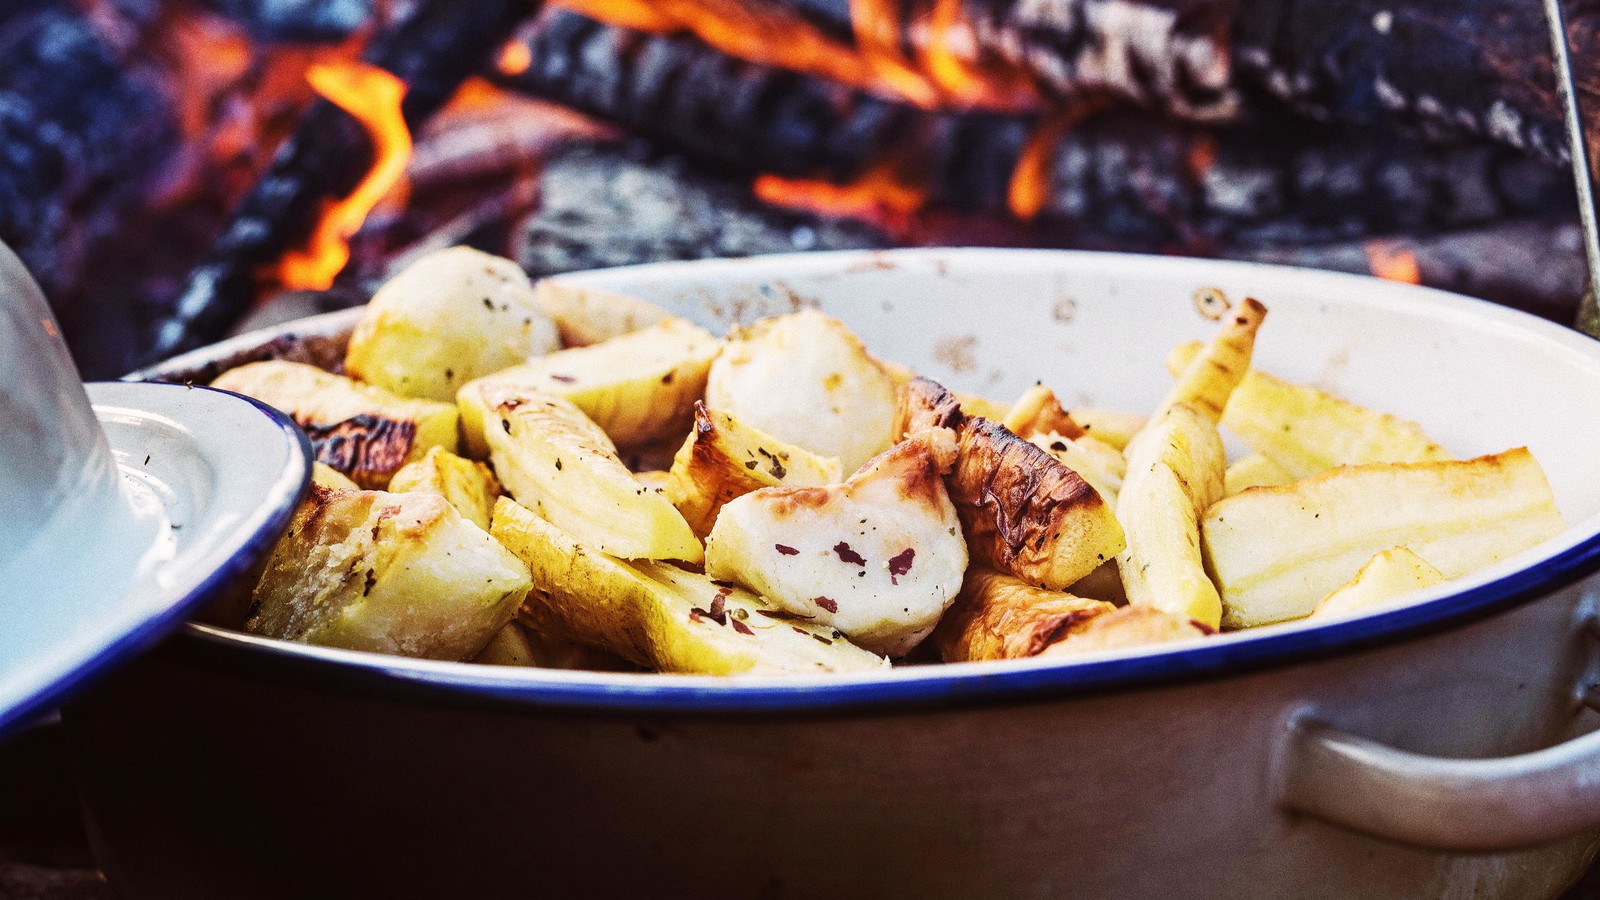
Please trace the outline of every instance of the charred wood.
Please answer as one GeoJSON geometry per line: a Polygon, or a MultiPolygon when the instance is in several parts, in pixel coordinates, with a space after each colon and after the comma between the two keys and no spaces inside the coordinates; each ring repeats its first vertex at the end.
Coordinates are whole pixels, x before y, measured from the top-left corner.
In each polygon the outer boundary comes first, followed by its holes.
{"type": "Polygon", "coordinates": [[[246,29],[254,39],[271,42],[330,42],[340,40],[371,23],[377,11],[377,0],[199,0],[201,5],[246,29]]]}
{"type": "MultiPolygon", "coordinates": [[[[1569,175],[1515,151],[1487,143],[1442,148],[1375,130],[1300,123],[1294,129],[1240,124],[1214,131],[1127,109],[1097,116],[1065,130],[1051,152],[1040,227],[1081,228],[1158,248],[1202,253],[1227,244],[1297,241],[1316,242],[1398,231],[1425,233],[1513,217],[1565,213],[1571,208],[1569,175]]],[[[933,204],[964,213],[1006,215],[1012,171],[1043,121],[1039,116],[967,112],[933,112],[794,71],[733,59],[689,35],[646,35],[552,9],[518,32],[533,63],[519,74],[495,76],[520,90],[581,109],[724,172],[748,176],[764,173],[849,183],[889,158],[909,160],[933,204]]]]}
{"type": "MultiPolygon", "coordinates": [[[[218,338],[246,313],[254,299],[258,270],[307,237],[328,200],[348,196],[372,164],[370,140],[359,123],[333,104],[320,100],[311,106],[206,257],[190,276],[170,315],[156,322],[147,358],[154,360],[218,338]]],[[[394,28],[377,38],[363,55],[364,61],[392,72],[408,85],[401,112],[413,134],[447,101],[468,75],[482,68],[524,18],[538,7],[527,0],[486,0],[469,5],[445,0],[424,0],[394,28]]]]}

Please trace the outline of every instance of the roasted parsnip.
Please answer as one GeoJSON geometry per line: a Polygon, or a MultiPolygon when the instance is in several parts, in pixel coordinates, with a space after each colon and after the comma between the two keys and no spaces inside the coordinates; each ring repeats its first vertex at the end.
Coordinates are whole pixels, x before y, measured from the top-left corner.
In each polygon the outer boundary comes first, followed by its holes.
{"type": "Polygon", "coordinates": [[[1352,578],[1370,557],[1401,542],[1453,579],[1538,544],[1560,532],[1564,525],[1542,470],[1524,447],[1461,462],[1431,462],[1340,467],[1285,487],[1253,489],[1220,501],[1204,513],[1201,524],[1204,553],[1225,605],[1224,623],[1235,628],[1307,616],[1322,598],[1352,578]]]}
{"type": "Polygon", "coordinates": [[[404,396],[450,402],[463,383],[554,350],[559,346],[556,326],[538,301],[525,273],[515,262],[466,247],[455,247],[425,255],[383,284],[367,304],[350,340],[344,368],[352,376],[404,396]]]}
{"type": "Polygon", "coordinates": [[[241,365],[217,377],[212,386],[254,397],[290,415],[310,437],[318,460],[345,474],[362,487],[382,488],[405,463],[421,458],[432,446],[454,451],[457,445],[458,416],[455,405],[406,397],[304,364],[276,360],[241,365]]]}
{"type": "Polygon", "coordinates": [[[709,409],[697,401],[693,429],[674,459],[664,485],[667,498],[678,508],[697,535],[708,535],[724,503],[760,488],[783,486],[809,487],[837,483],[843,479],[838,459],[820,456],[748,426],[725,412],[709,409]]]}
{"type": "Polygon", "coordinates": [[[506,623],[531,587],[527,567],[480,528],[463,518],[440,495],[331,490],[315,484],[270,556],[265,572],[255,590],[246,629],[256,634],[327,646],[436,659],[461,660],[473,658],[506,623]]]}
{"type": "Polygon", "coordinates": [[[608,436],[569,401],[552,396],[484,380],[463,391],[460,399],[484,425],[490,460],[502,484],[513,497],[594,550],[629,559],[674,559],[697,563],[703,558],[702,544],[664,494],[639,482],[620,460],[608,436]]]}
{"type": "Polygon", "coordinates": [[[891,431],[896,407],[895,381],[842,323],[814,310],[804,310],[795,314],[765,319],[734,333],[711,368],[705,398],[708,406],[728,412],[753,427],[824,456],[836,456],[847,473],[854,470],[893,443],[891,431]]]}
{"type": "MultiPolygon", "coordinates": [[[[1086,433],[1062,406],[1054,392],[1041,383],[1031,387],[1021,396],[1005,415],[1002,424],[1020,437],[1030,439],[1037,435],[1052,434],[1069,440],[1083,437],[1086,433]]],[[[963,407],[965,411],[970,415],[981,415],[963,407]]]]}
{"type": "Polygon", "coordinates": [[[1374,555],[1359,571],[1353,579],[1325,597],[1311,614],[1311,618],[1329,618],[1344,617],[1396,605],[1407,595],[1448,580],[1439,570],[1404,546],[1398,546],[1374,555]]]}
{"type": "Polygon", "coordinates": [[[968,568],[960,594],[941,620],[931,639],[945,662],[1025,658],[1038,655],[1048,647],[1087,625],[1091,619],[1116,609],[1111,603],[1038,588],[1014,577],[980,566],[968,568]]]}
{"type": "Polygon", "coordinates": [[[1222,496],[1225,462],[1223,445],[1209,414],[1184,402],[1168,405],[1164,413],[1136,437],[1127,452],[1128,469],[1117,508],[1117,517],[1125,532],[1127,545],[1117,562],[1129,604],[1153,607],[1214,629],[1221,623],[1222,603],[1217,590],[1206,573],[1201,556],[1198,524],[1200,513],[1222,496]]]}
{"type": "Polygon", "coordinates": [[[1036,434],[1029,438],[1030,442],[1044,450],[1057,460],[1083,477],[1102,497],[1106,502],[1114,507],[1126,474],[1126,461],[1122,451],[1086,433],[1075,439],[1051,432],[1036,434]]]}
{"type": "Polygon", "coordinates": [[[1228,466],[1225,474],[1224,485],[1224,494],[1230,496],[1252,487],[1271,487],[1287,485],[1297,480],[1285,470],[1263,454],[1254,453],[1240,459],[1228,466]]]}
{"type": "MultiPolygon", "coordinates": [[[[1354,404],[1310,386],[1289,382],[1252,368],[1241,379],[1224,411],[1221,424],[1257,452],[1266,456],[1296,479],[1312,476],[1335,466],[1388,462],[1398,463],[1451,460],[1452,456],[1427,436],[1418,424],[1354,404]]],[[[1198,350],[1198,344],[1185,344],[1175,348],[1168,361],[1169,370],[1182,370],[1198,350]]]]}
{"type": "Polygon", "coordinates": [[[398,492],[426,491],[443,496],[461,515],[487,531],[494,501],[501,493],[501,487],[493,472],[483,463],[466,459],[437,447],[430,449],[422,459],[407,464],[390,480],[389,491],[398,492]]]}
{"type": "Polygon", "coordinates": [[[954,461],[957,440],[949,430],[929,428],[877,456],[844,483],[825,487],[771,487],[748,493],[725,504],[707,540],[706,573],[741,584],[795,615],[838,629],[861,647],[892,657],[902,656],[927,636],[959,590],[968,555],[942,476],[954,461]]]}
{"type": "Polygon", "coordinates": [[[1234,309],[1229,312],[1220,329],[1177,374],[1177,380],[1166,397],[1151,416],[1152,420],[1158,419],[1171,407],[1177,404],[1186,404],[1202,414],[1214,425],[1220,421],[1230,396],[1249,370],[1256,334],[1267,313],[1266,308],[1253,298],[1246,298],[1234,309]]]}
{"type": "Polygon", "coordinates": [[[1202,638],[1215,632],[1189,619],[1148,606],[1130,605],[1091,619],[1080,628],[1069,633],[1065,638],[1046,647],[1041,655],[1074,655],[1114,650],[1120,650],[1202,638]]]}
{"type": "Polygon", "coordinates": [[[534,295],[544,310],[554,321],[558,328],[563,347],[580,347],[597,344],[665,321],[672,317],[665,309],[627,294],[596,288],[569,284],[557,278],[540,280],[534,287],[534,295]]]}
{"type": "Polygon", "coordinates": [[[772,674],[870,670],[886,665],[884,660],[852,644],[838,632],[772,606],[746,590],[661,563],[623,561],[596,551],[513,501],[501,497],[495,509],[492,534],[530,566],[536,586],[519,612],[519,618],[533,630],[553,637],[601,648],[639,665],[663,672],[711,674],[772,674]]]}
{"type": "MultiPolygon", "coordinates": [[[[469,394],[478,384],[490,382],[514,389],[527,389],[568,400],[602,428],[616,445],[635,446],[682,435],[690,426],[693,405],[703,395],[710,364],[722,346],[710,333],[684,319],[672,318],[597,344],[559,351],[521,365],[506,369],[464,387],[462,391],[469,394]]],[[[483,453],[482,423],[475,417],[476,405],[463,402],[463,429],[470,451],[483,453]]]]}
{"type": "Polygon", "coordinates": [[[1073,419],[1087,434],[1120,450],[1124,450],[1132,439],[1145,425],[1147,416],[1102,408],[1081,407],[1070,412],[1073,419]]]}

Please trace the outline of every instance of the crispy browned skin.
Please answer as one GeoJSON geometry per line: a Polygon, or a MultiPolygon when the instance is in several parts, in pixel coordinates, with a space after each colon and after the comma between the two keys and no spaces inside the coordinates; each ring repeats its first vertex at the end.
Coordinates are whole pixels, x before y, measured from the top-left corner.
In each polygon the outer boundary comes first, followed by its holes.
{"type": "Polygon", "coordinates": [[[1110,603],[1034,587],[1019,579],[978,565],[967,570],[960,594],[942,618],[931,638],[945,662],[955,662],[1023,658],[1037,655],[1051,645],[1084,628],[1093,619],[1115,609],[1110,603]]]}
{"type": "Polygon", "coordinates": [[[918,375],[900,388],[893,434],[896,442],[915,432],[937,427],[948,428],[959,431],[967,420],[958,400],[953,394],[937,382],[918,375]]]}
{"type": "Polygon", "coordinates": [[[1214,632],[1191,620],[1147,606],[1130,605],[1090,620],[1083,627],[1068,634],[1065,639],[1051,644],[1043,650],[1046,655],[1075,654],[1156,644],[1203,637],[1214,632]]]}
{"type": "Polygon", "coordinates": [[[296,421],[310,439],[317,460],[347,475],[360,486],[376,488],[386,485],[393,474],[403,466],[411,454],[415,440],[416,424],[411,421],[376,415],[363,414],[334,423],[322,424],[296,417],[296,421]]]}
{"type": "Polygon", "coordinates": [[[1019,437],[1028,438],[1038,434],[1054,434],[1061,437],[1075,440],[1087,433],[1069,414],[1051,389],[1041,384],[1036,384],[1020,397],[1005,417],[1003,424],[1019,437]]]}

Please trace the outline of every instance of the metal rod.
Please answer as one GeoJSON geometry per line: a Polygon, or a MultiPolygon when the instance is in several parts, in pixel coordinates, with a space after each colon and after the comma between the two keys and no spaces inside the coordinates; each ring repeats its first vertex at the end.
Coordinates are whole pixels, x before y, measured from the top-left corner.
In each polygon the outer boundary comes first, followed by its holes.
{"type": "Polygon", "coordinates": [[[1544,0],[1547,22],[1550,29],[1554,66],[1559,97],[1562,103],[1577,194],[1589,279],[1574,326],[1592,337],[1600,338],[1600,308],[1596,301],[1596,293],[1600,286],[1600,223],[1597,219],[1593,178],[1571,60],[1565,17],[1560,0],[1544,0]]]}

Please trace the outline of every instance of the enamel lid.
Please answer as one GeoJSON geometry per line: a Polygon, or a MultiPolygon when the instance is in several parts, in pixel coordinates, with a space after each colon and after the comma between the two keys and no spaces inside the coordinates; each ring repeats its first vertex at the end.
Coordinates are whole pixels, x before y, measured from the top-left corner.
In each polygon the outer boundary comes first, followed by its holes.
{"type": "Polygon", "coordinates": [[[301,432],[281,414],[248,398],[206,388],[167,384],[82,384],[40,289],[10,250],[0,243],[0,736],[54,706],[68,693],[176,628],[203,603],[243,584],[243,578],[275,541],[308,483],[310,448],[301,432]]]}

